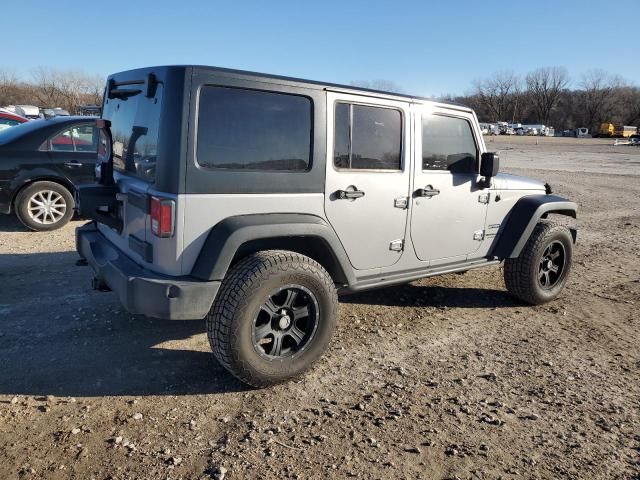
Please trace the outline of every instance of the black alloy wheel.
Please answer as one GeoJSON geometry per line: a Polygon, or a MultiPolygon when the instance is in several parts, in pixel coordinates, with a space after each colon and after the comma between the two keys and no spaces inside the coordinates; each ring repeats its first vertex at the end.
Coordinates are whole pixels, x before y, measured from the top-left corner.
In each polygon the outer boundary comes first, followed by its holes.
{"type": "Polygon", "coordinates": [[[543,289],[550,289],[554,287],[562,277],[565,267],[566,253],[562,242],[556,240],[550,243],[545,249],[540,260],[539,267],[538,281],[543,289]]]}
{"type": "Polygon", "coordinates": [[[317,329],[319,318],[318,302],[311,291],[300,285],[286,285],[271,293],[267,299],[257,312],[253,325],[252,332],[254,347],[259,354],[271,359],[276,358],[293,356],[302,352],[310,343],[317,329]]]}

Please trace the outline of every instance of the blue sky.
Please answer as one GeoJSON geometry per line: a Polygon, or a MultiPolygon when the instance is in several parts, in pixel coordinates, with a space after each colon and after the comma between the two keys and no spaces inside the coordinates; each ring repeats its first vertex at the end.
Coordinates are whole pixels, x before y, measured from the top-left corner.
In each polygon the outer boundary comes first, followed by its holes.
{"type": "MultiPolygon", "coordinates": [[[[41,66],[78,70],[103,75],[135,67],[163,64],[206,64],[341,83],[381,79],[392,81],[409,93],[432,96],[448,93],[462,94],[471,88],[473,80],[500,70],[511,70],[521,74],[541,66],[565,65],[576,84],[582,72],[594,68],[602,68],[635,84],[640,83],[638,15],[611,10],[606,0],[554,1],[418,1],[282,1],[146,0],[69,1],[65,0],[19,0],[4,2],[0,9],[4,47],[0,56],[0,69],[8,69],[26,77],[33,68],[41,66]]],[[[631,10],[635,2],[622,3],[631,10]]]]}

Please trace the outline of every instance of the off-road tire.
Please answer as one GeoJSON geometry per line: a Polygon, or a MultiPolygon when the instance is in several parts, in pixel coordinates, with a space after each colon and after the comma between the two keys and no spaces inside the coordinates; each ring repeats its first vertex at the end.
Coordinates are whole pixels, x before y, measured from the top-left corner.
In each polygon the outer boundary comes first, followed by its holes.
{"type": "Polygon", "coordinates": [[[536,226],[529,239],[517,258],[509,258],[504,261],[504,279],[507,290],[518,299],[534,305],[546,303],[557,298],[565,286],[572,265],[573,241],[570,231],[567,227],[559,225],[547,220],[542,220],[536,226]],[[564,266],[559,277],[553,286],[547,289],[543,288],[539,280],[539,269],[543,254],[548,246],[555,242],[560,242],[564,248],[565,255],[564,266]]]}
{"type": "Polygon", "coordinates": [[[265,387],[290,380],[303,374],[318,360],[329,345],[335,326],[338,302],[334,282],[324,268],[314,260],[298,253],[287,251],[269,250],[252,254],[241,260],[228,271],[206,320],[209,343],[218,362],[241,381],[255,387],[265,387]],[[270,359],[260,355],[254,345],[252,330],[257,313],[272,291],[282,285],[300,285],[312,293],[317,301],[319,315],[316,329],[305,350],[292,357],[270,359]]]}
{"type": "Polygon", "coordinates": [[[72,194],[67,188],[60,184],[48,181],[38,181],[31,184],[19,192],[14,202],[16,215],[23,225],[32,230],[37,231],[50,231],[60,228],[69,222],[74,213],[75,202],[72,194]],[[29,201],[40,192],[48,192],[48,191],[56,193],[64,201],[65,207],[64,214],[58,219],[50,223],[42,223],[35,220],[29,213],[29,201]]]}

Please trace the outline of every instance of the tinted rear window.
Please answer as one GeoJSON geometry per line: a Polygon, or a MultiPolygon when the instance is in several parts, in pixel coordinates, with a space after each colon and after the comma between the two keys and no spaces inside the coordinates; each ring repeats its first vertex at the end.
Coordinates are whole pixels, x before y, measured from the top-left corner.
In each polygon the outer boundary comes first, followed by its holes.
{"type": "Polygon", "coordinates": [[[312,129],[312,103],[308,97],[272,92],[222,87],[206,86],[200,91],[197,142],[197,161],[199,165],[212,168],[243,170],[290,171],[304,171],[309,169],[311,161],[312,129]]]}
{"type": "Polygon", "coordinates": [[[141,93],[130,97],[108,99],[105,103],[103,117],[111,121],[111,130],[113,146],[113,164],[115,170],[129,173],[150,182],[155,181],[156,162],[159,126],[163,93],[163,86],[160,82],[156,88],[155,97],[150,98],[141,93]]]}

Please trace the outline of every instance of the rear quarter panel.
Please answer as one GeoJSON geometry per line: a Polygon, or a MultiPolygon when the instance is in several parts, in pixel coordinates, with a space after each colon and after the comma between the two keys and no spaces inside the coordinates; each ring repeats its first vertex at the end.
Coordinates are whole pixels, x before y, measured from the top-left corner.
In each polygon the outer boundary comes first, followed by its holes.
{"type": "Polygon", "coordinates": [[[306,194],[199,194],[181,195],[178,201],[178,216],[185,221],[181,227],[184,247],[181,256],[181,273],[185,275],[190,274],[209,232],[215,225],[226,218],[239,215],[243,215],[267,213],[299,213],[315,215],[324,219],[324,194],[320,193],[306,194]]]}

